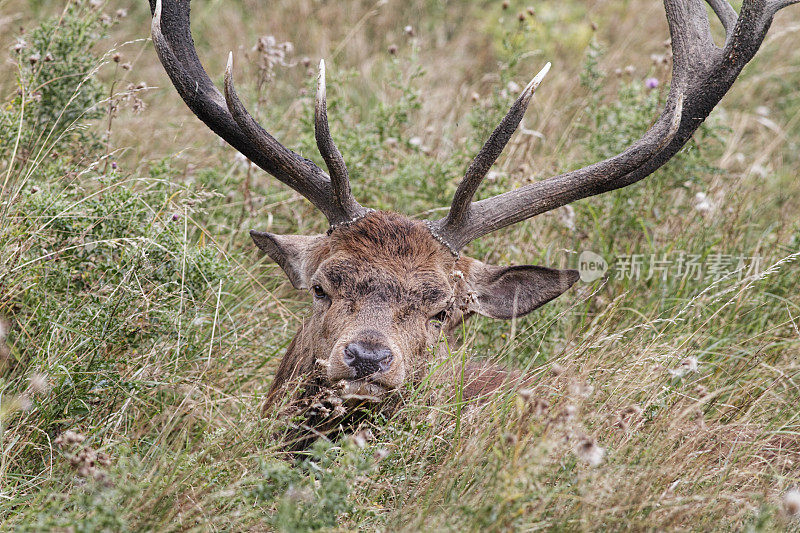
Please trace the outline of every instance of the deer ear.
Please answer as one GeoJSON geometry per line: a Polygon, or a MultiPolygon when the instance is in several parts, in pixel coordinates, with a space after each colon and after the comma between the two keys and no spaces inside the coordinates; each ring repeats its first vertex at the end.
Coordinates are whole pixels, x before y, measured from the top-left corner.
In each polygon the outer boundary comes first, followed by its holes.
{"type": "Polygon", "coordinates": [[[279,235],[251,230],[250,234],[255,244],[273,260],[280,265],[295,289],[308,289],[308,267],[311,248],[324,236],[320,235],[311,236],[299,235],[279,235]]]}
{"type": "Polygon", "coordinates": [[[552,300],[566,291],[579,279],[579,273],[575,270],[561,270],[532,265],[501,267],[474,261],[469,272],[468,283],[475,296],[469,310],[488,317],[499,319],[509,319],[527,314],[552,300]]]}

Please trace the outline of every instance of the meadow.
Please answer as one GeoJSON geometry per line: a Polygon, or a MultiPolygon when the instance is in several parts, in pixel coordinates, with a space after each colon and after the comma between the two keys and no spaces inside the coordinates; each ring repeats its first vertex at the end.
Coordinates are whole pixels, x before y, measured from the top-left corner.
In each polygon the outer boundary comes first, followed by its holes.
{"type": "MultiPolygon", "coordinates": [[[[477,240],[465,252],[486,262],[576,268],[584,251],[603,258],[609,269],[526,317],[507,322],[472,318],[454,355],[494,361],[532,375],[531,386],[476,407],[429,401],[435,390],[409,390],[397,414],[372,416],[351,434],[321,440],[302,457],[289,457],[280,443],[284,420],[261,409],[275,369],[312,299],[290,287],[279,267],[258,253],[246,230],[305,233],[326,231],[325,220],[310,203],[236,154],[190,113],[170,84],[150,41],[148,3],[117,0],[0,0],[0,528],[12,531],[308,531],[707,530],[800,531],[800,91],[800,5],[779,12],[760,51],[694,138],[668,165],[635,186],[584,200],[477,240]]],[[[466,167],[522,86],[548,61],[554,63],[517,133],[478,194],[485,197],[614,155],[638,138],[657,116],[669,88],[670,58],[663,6],[655,0],[526,2],[431,0],[194,0],[192,29],[200,58],[220,87],[228,50],[236,56],[238,90],[258,119],[283,143],[324,167],[313,140],[313,99],[319,58],[328,64],[328,102],[332,133],[348,164],[355,195],[363,205],[425,217],[441,217],[466,167]]],[[[723,28],[711,15],[717,38],[723,28]]]]}

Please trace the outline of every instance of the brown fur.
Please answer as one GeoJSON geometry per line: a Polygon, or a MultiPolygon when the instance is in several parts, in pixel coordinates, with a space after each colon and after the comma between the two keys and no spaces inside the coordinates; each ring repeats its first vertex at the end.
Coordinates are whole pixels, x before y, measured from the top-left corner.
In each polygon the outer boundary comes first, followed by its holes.
{"type": "MultiPolygon", "coordinates": [[[[267,406],[281,403],[301,384],[306,398],[323,391],[338,390],[346,404],[348,399],[382,401],[408,383],[416,384],[436,368],[435,379],[454,383],[461,378],[460,361],[448,360],[447,346],[454,347],[457,327],[474,312],[504,318],[526,313],[567,289],[577,277],[571,273],[538,267],[494,267],[464,256],[455,257],[433,237],[424,222],[391,212],[374,212],[356,222],[316,237],[255,235],[256,242],[283,266],[296,288],[310,288],[315,297],[311,314],[304,321],[281,362],[270,390],[267,406]],[[357,380],[352,369],[345,360],[345,347],[355,342],[388,348],[393,355],[389,369],[357,380]]],[[[464,370],[464,399],[469,400],[496,390],[518,375],[488,364],[468,364],[464,370]]]]}
{"type": "Polygon", "coordinates": [[[452,275],[455,269],[467,275],[472,260],[464,257],[457,259],[432,237],[424,222],[393,213],[376,212],[352,225],[334,230],[328,238],[320,239],[310,252],[303,274],[312,284],[320,283],[331,296],[331,302],[315,301],[312,315],[305,320],[281,362],[270,392],[271,401],[276,400],[284,384],[295,382],[303,375],[325,378],[315,367],[328,363],[334,372],[330,376],[335,378],[346,373],[342,362],[330,354],[333,349],[365,331],[380,329],[398,358],[389,373],[379,381],[389,388],[398,388],[409,375],[412,380],[425,375],[429,362],[442,357],[444,343],[439,342],[442,329],[450,334],[466,313],[464,309],[454,309],[450,321],[439,329],[427,324],[429,318],[455,301],[457,290],[463,283],[462,277],[452,275]],[[427,352],[428,347],[442,346],[434,356],[427,352]]]}

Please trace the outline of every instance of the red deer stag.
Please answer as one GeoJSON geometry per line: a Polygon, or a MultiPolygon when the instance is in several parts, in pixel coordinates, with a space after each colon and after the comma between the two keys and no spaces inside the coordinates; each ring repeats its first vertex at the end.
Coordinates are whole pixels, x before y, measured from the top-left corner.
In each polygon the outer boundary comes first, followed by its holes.
{"type": "MultiPolygon", "coordinates": [[[[190,35],[189,0],[151,0],[153,42],[167,74],[190,110],[218,135],[260,167],[308,199],[327,217],[331,228],[322,235],[280,235],[250,231],[255,244],[281,266],[294,288],[311,291],[314,311],[302,325],[279,366],[270,393],[271,402],[286,397],[289,383],[303,383],[305,390],[338,389],[341,398],[378,402],[405,384],[421,381],[433,366],[448,357],[441,336],[452,338],[460,323],[474,313],[503,320],[529,313],[565,292],[578,278],[578,272],[534,266],[493,266],[459,254],[473,239],[581,199],[632,185],[665,164],[688,141],[758,50],[777,11],[800,0],[745,0],[738,15],[726,0],[706,0],[726,31],[722,47],[713,42],[704,0],[664,0],[673,51],[672,79],[664,110],[646,133],[623,152],[609,159],[476,202],[475,192],[519,124],[547,67],[525,88],[465,172],[446,217],[439,220],[416,220],[397,213],[376,211],[362,206],[353,198],[344,159],[331,138],[327,119],[324,63],[321,63],[315,113],[315,137],[330,176],[310,161],[283,146],[256,122],[238,98],[232,79],[232,55],[228,58],[223,94],[217,90],[200,63],[190,35]]],[[[512,374],[477,363],[464,369],[464,399],[498,387],[512,374]]]]}

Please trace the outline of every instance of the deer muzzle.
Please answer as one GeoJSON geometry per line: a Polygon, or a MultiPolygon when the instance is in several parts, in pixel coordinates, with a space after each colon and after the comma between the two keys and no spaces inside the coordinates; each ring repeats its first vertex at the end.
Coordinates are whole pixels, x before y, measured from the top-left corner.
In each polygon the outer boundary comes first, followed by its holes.
{"type": "Polygon", "coordinates": [[[377,401],[389,391],[400,387],[404,380],[403,358],[398,348],[385,334],[373,329],[363,329],[353,334],[347,335],[334,347],[328,367],[328,378],[330,383],[341,389],[344,395],[371,401],[377,401]]]}
{"type": "Polygon", "coordinates": [[[343,362],[355,372],[354,379],[361,379],[389,370],[393,357],[392,351],[387,347],[383,345],[371,342],[364,342],[356,341],[348,344],[344,349],[343,362]]]}

